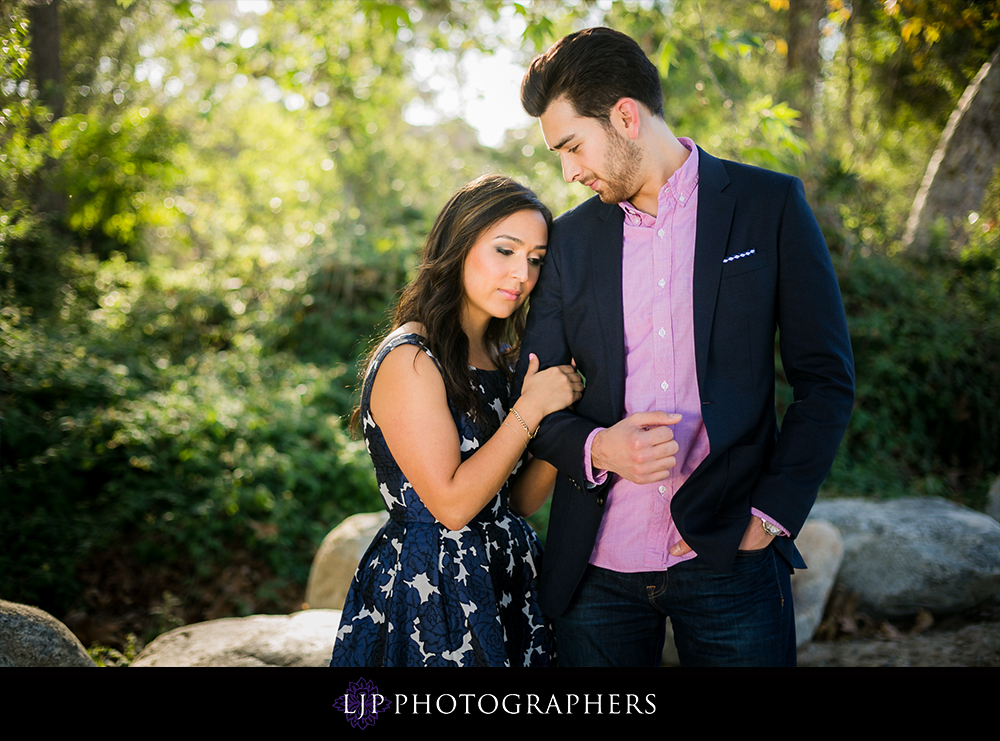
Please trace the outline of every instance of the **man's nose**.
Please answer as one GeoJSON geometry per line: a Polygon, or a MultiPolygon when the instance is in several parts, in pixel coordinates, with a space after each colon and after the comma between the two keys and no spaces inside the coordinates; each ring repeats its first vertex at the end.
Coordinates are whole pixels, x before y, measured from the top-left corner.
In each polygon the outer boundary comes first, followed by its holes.
{"type": "Polygon", "coordinates": [[[563,176],[566,182],[575,182],[580,176],[580,169],[568,156],[562,156],[561,160],[563,176]]]}

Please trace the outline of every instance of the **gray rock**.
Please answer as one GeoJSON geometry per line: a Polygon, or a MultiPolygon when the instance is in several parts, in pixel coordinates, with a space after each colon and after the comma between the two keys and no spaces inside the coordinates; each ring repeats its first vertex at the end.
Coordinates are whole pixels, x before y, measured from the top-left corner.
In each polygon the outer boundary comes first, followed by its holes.
{"type": "Polygon", "coordinates": [[[376,513],[366,513],[354,515],[346,519],[325,537],[315,557],[309,573],[305,602],[310,609],[322,608],[342,610],[351,582],[361,559],[374,537],[388,519],[388,513],[383,511],[376,513]]]}
{"type": "Polygon", "coordinates": [[[825,606],[833,587],[844,557],[844,547],[840,532],[833,524],[824,520],[811,519],[805,523],[795,542],[808,566],[806,570],[797,570],[791,578],[795,619],[796,641],[799,647],[809,642],[822,621],[825,606]]]}
{"type": "Polygon", "coordinates": [[[661,666],[667,666],[676,667],[680,666],[680,662],[674,640],[671,620],[667,617],[666,622],[666,630],[665,641],[661,657],[661,666]]]}
{"type": "MultiPolygon", "coordinates": [[[[987,502],[985,510],[985,514],[991,517],[995,520],[1000,521],[1000,477],[998,477],[992,485],[987,495],[987,502]]],[[[1000,590],[999,588],[994,598],[995,602],[1000,603],[1000,590]]]]}
{"type": "Polygon", "coordinates": [[[0,667],[91,667],[95,665],[79,640],[64,624],[46,612],[36,607],[0,600],[0,667]]]}
{"type": "Polygon", "coordinates": [[[203,667],[328,666],[342,611],[318,609],[299,612],[289,615],[259,615],[241,618],[226,618],[184,626],[159,636],[144,649],[130,666],[135,667],[203,667]]]}
{"type": "Polygon", "coordinates": [[[995,520],[1000,521],[1000,477],[998,477],[991,486],[987,496],[987,503],[985,513],[995,520]]]}
{"type": "Polygon", "coordinates": [[[911,497],[881,502],[852,499],[820,500],[813,509],[812,518],[828,520],[837,526],[843,536],[845,556],[837,581],[849,591],[859,593],[858,609],[878,617],[897,618],[916,614],[921,607],[937,614],[954,613],[989,601],[1000,589],[1000,523],[987,516],[943,499],[911,497]]]}

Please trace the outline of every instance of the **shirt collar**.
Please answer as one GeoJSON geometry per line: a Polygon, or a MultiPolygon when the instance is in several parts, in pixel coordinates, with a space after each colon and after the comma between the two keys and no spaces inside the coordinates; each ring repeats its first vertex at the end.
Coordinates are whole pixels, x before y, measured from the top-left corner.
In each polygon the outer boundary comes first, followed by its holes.
{"type": "MultiPolygon", "coordinates": [[[[698,184],[698,175],[699,151],[691,138],[681,137],[677,140],[691,153],[679,169],[674,172],[658,193],[658,205],[665,205],[669,199],[673,199],[677,206],[683,208],[691,201],[691,197],[698,184]]],[[[626,200],[618,204],[625,211],[626,223],[632,226],[645,226],[650,227],[655,224],[656,218],[640,211],[626,200]]]]}

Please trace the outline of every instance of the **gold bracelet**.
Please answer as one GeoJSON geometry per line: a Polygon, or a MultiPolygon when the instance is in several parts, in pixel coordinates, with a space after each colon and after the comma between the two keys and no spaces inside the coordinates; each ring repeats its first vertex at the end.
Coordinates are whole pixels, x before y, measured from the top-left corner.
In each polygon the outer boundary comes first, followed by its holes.
{"type": "Polygon", "coordinates": [[[511,407],[511,412],[515,417],[525,431],[529,437],[529,441],[534,438],[537,433],[537,428],[535,432],[536,433],[532,433],[515,408],[511,407]]]}
{"type": "MultiPolygon", "coordinates": [[[[507,427],[513,431],[515,431],[515,433],[520,439],[520,436],[512,426],[508,425],[506,421],[503,421],[502,424],[503,426],[507,427]]],[[[525,448],[526,448],[528,444],[528,440],[524,442],[525,448]]]]}

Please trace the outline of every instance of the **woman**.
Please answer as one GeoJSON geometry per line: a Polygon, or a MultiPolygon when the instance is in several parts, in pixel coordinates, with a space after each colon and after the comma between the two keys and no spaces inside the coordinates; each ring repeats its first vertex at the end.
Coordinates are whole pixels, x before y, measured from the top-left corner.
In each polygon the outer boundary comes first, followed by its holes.
{"type": "Polygon", "coordinates": [[[330,666],[538,666],[554,662],[552,636],[534,594],[539,547],[534,534],[517,513],[532,514],[552,492],[556,470],[542,461],[527,459],[526,446],[545,415],[573,404],[582,394],[582,380],[569,365],[538,372],[538,360],[532,356],[520,398],[511,406],[508,398],[511,375],[524,325],[525,301],[538,280],[552,215],[530,190],[505,177],[490,175],[467,184],[445,206],[428,237],[417,277],[402,293],[392,331],[369,358],[358,415],[390,518],[360,562],[347,599],[330,666]]]}

